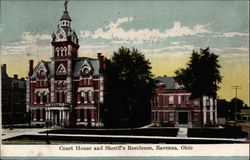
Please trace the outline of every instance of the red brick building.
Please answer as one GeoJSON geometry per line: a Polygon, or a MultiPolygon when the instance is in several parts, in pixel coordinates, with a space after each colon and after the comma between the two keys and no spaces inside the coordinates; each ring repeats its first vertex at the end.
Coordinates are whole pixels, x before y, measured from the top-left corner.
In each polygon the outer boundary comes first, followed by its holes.
{"type": "Polygon", "coordinates": [[[99,52],[96,59],[85,57],[78,57],[78,53],[79,45],[77,35],[71,28],[71,19],[67,10],[67,2],[65,5],[65,9],[58,25],[56,32],[52,34],[52,42],[51,40],[52,50],[51,61],[40,61],[33,69],[33,60],[30,60],[29,74],[27,80],[27,108],[31,114],[31,125],[43,125],[48,124],[60,126],[72,125],[93,126],[99,127],[102,126],[100,115],[100,104],[103,103],[103,77],[102,73],[104,68],[104,56],[99,52]]]}
{"type": "Polygon", "coordinates": [[[216,99],[210,98],[206,96],[202,97],[202,101],[198,97],[198,99],[191,100],[190,97],[191,93],[189,93],[185,90],[180,87],[175,81],[173,77],[169,77],[163,76],[165,77],[158,77],[155,79],[159,81],[156,90],[156,96],[152,99],[151,106],[151,122],[156,125],[171,124],[177,126],[184,126],[201,125],[201,119],[203,124],[213,124],[217,123],[217,108],[216,99]]]}

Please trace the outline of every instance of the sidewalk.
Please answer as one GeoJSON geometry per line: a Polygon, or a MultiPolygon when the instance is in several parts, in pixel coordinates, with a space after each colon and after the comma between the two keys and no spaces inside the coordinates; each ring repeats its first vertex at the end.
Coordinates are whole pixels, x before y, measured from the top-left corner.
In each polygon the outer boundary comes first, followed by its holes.
{"type": "Polygon", "coordinates": [[[27,129],[29,128],[21,129],[12,129],[12,130],[5,128],[7,129],[2,129],[2,133],[1,138],[3,140],[19,136],[24,135],[40,135],[39,131],[40,132],[49,130],[53,130],[52,128],[46,129],[48,128],[35,128],[29,129],[31,128],[27,129]]]}
{"type": "Polygon", "coordinates": [[[177,137],[182,138],[180,137],[184,138],[188,138],[187,137],[188,128],[180,127],[178,133],[177,132],[177,137]]]}
{"type": "MultiPolygon", "coordinates": [[[[73,137],[79,137],[102,138],[123,138],[150,139],[159,139],[172,140],[176,139],[181,140],[179,139],[188,140],[209,140],[230,141],[241,142],[245,142],[247,141],[246,138],[240,138],[236,139],[230,138],[213,138],[193,137],[187,137],[187,128],[180,128],[177,137],[173,137],[155,136],[145,136],[125,135],[104,135],[86,134],[82,135],[81,133],[80,135],[74,134],[51,134],[50,132],[49,136],[55,136],[68,138],[73,137]]],[[[25,135],[38,136],[36,135],[42,136],[46,136],[46,133],[38,133],[41,132],[49,130],[53,130],[54,129],[40,128],[38,129],[15,129],[11,130],[7,129],[3,129],[3,134],[4,134],[1,139],[4,140],[18,136],[25,135]]]]}

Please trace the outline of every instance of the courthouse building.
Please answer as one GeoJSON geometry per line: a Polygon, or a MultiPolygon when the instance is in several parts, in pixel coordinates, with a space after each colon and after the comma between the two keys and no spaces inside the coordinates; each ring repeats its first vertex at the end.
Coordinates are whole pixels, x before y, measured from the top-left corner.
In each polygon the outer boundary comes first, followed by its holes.
{"type": "Polygon", "coordinates": [[[71,28],[71,23],[72,21],[67,10],[67,0],[65,3],[65,9],[58,25],[56,32],[52,34],[52,39],[51,44],[52,46],[51,61],[41,61],[33,68],[33,60],[29,60],[29,72],[27,80],[27,98],[26,96],[27,108],[31,114],[31,125],[46,125],[46,124],[58,126],[76,125],[89,126],[94,126],[98,127],[102,126],[100,115],[100,104],[103,103],[103,77],[102,73],[104,68],[104,56],[99,52],[96,59],[87,57],[78,57],[79,42],[76,33],[71,28]]]}
{"type": "Polygon", "coordinates": [[[213,124],[217,123],[217,104],[216,99],[210,98],[206,96],[203,96],[201,101],[200,98],[194,99],[190,99],[191,94],[184,89],[175,82],[174,77],[162,76],[164,77],[159,77],[155,78],[158,82],[156,90],[156,96],[152,99],[151,104],[151,122],[156,125],[162,125],[167,124],[177,126],[187,126],[200,125],[201,123],[206,124],[213,124]]]}

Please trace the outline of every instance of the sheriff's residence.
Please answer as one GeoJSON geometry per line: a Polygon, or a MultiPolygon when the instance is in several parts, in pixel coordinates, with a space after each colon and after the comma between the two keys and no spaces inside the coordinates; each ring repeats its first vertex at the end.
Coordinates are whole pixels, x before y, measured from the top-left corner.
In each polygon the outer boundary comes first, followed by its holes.
{"type": "Polygon", "coordinates": [[[184,89],[175,82],[174,77],[162,76],[164,77],[159,77],[155,78],[158,82],[156,90],[156,96],[152,99],[151,104],[151,122],[156,125],[165,125],[186,126],[190,126],[204,124],[213,124],[217,123],[217,104],[216,99],[210,98],[204,95],[201,100],[200,98],[194,99],[190,99],[191,94],[184,89]]]}

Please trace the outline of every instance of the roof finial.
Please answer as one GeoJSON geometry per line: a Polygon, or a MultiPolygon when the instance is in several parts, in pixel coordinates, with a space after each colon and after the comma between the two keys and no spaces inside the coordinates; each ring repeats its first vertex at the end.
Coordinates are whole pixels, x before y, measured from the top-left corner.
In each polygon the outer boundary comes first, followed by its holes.
{"type": "Polygon", "coordinates": [[[69,1],[70,0],[65,0],[64,7],[65,5],[65,11],[67,11],[67,4],[69,1]]]}

